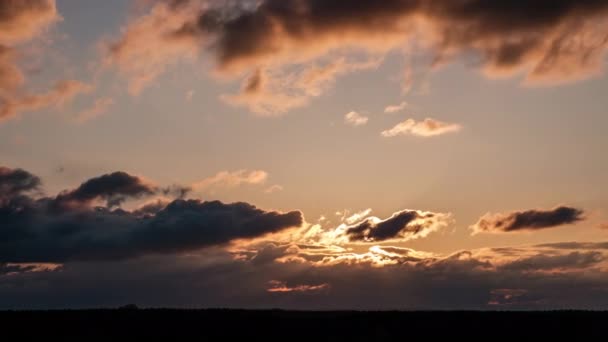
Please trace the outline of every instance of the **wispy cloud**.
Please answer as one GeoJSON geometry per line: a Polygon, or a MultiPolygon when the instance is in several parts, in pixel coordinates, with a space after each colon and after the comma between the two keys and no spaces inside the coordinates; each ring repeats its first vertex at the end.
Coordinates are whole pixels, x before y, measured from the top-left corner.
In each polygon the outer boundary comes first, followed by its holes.
{"type": "Polygon", "coordinates": [[[404,101],[403,102],[397,105],[390,105],[385,108],[384,112],[387,113],[394,113],[399,112],[405,109],[408,105],[408,103],[404,101]]]}
{"type": "Polygon", "coordinates": [[[244,185],[257,185],[264,184],[268,178],[268,172],[261,170],[244,170],[230,171],[222,171],[211,177],[202,180],[193,184],[193,190],[204,191],[214,188],[232,188],[244,185]]]}
{"type": "Polygon", "coordinates": [[[104,97],[96,100],[95,101],[92,106],[80,112],[76,117],[76,121],[82,123],[94,119],[103,114],[115,103],[113,99],[108,97],[104,97]]]}
{"type": "Polygon", "coordinates": [[[390,129],[381,132],[381,135],[388,138],[403,135],[412,135],[422,137],[432,137],[460,131],[462,128],[461,124],[448,123],[429,118],[428,118],[423,121],[418,122],[413,119],[408,119],[396,125],[390,129]]]}

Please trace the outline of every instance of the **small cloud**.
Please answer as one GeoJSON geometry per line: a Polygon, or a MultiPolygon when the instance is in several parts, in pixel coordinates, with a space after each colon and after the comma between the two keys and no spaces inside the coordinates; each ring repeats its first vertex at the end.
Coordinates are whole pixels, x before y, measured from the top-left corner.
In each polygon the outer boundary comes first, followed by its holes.
{"type": "Polygon", "coordinates": [[[92,106],[82,111],[77,115],[76,120],[77,122],[82,123],[96,118],[107,111],[109,107],[110,107],[115,103],[113,99],[108,97],[103,97],[105,98],[100,98],[95,101],[92,106]]]}
{"type": "Polygon", "coordinates": [[[355,126],[360,126],[364,125],[368,123],[369,118],[362,115],[357,112],[353,111],[351,111],[345,115],[345,122],[350,125],[355,126]]]}
{"type": "Polygon", "coordinates": [[[284,282],[275,280],[269,281],[269,287],[266,291],[273,293],[278,293],[301,292],[316,292],[329,289],[330,287],[328,283],[324,283],[317,285],[298,285],[290,287],[284,282]]]}
{"type": "Polygon", "coordinates": [[[412,119],[408,119],[396,125],[392,128],[381,132],[382,137],[393,137],[401,135],[412,135],[422,137],[431,137],[459,131],[463,128],[460,124],[442,122],[431,118],[428,118],[423,121],[417,122],[412,119]]]}
{"type": "Polygon", "coordinates": [[[284,190],[284,187],[280,185],[276,184],[267,188],[264,192],[267,194],[269,194],[282,191],[284,190]]]}
{"type": "Polygon", "coordinates": [[[536,230],[556,227],[569,224],[574,224],[580,221],[584,220],[584,211],[576,208],[562,206],[549,210],[538,210],[536,209],[524,211],[517,211],[506,213],[488,213],[481,217],[475,225],[471,226],[474,234],[487,232],[490,233],[498,233],[536,230]]]}
{"type": "Polygon", "coordinates": [[[194,90],[191,90],[187,92],[185,96],[186,101],[190,102],[191,101],[192,101],[194,94],[195,93],[194,90]]]}
{"type": "Polygon", "coordinates": [[[405,109],[408,105],[409,104],[405,101],[404,101],[397,105],[391,105],[386,107],[384,111],[386,113],[394,113],[399,112],[405,109]]]}
{"type": "Polygon", "coordinates": [[[343,220],[345,223],[350,225],[359,222],[371,214],[372,210],[373,209],[369,208],[358,212],[356,212],[343,220]]]}
{"type": "Polygon", "coordinates": [[[264,184],[268,178],[268,174],[266,171],[258,170],[238,170],[233,172],[227,171],[222,171],[213,176],[198,182],[193,185],[193,190],[202,191],[212,188],[222,187],[223,188],[233,188],[242,185],[257,185],[264,184]]]}

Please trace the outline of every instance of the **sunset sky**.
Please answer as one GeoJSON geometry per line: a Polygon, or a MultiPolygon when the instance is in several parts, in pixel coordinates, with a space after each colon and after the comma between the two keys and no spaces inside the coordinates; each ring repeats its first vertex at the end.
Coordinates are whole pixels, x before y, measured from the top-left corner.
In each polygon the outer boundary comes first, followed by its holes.
{"type": "Polygon", "coordinates": [[[320,309],[608,309],[608,134],[606,56],[608,49],[608,0],[104,0],[4,0],[0,2],[0,309],[110,307],[133,303],[146,307],[210,307],[320,309]]]}

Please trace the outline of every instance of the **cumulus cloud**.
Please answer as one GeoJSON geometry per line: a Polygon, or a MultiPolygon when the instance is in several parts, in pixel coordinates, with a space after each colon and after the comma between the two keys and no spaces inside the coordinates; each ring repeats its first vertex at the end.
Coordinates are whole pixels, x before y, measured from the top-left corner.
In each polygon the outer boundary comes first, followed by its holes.
{"type": "Polygon", "coordinates": [[[86,181],[77,188],[73,190],[60,193],[57,197],[57,202],[70,204],[74,203],[88,205],[94,201],[100,199],[106,201],[108,207],[118,206],[123,202],[129,198],[138,198],[151,195],[156,192],[155,186],[148,184],[139,177],[123,172],[115,172],[113,173],[100,176],[86,181]]]}
{"type": "Polygon", "coordinates": [[[268,178],[268,172],[261,170],[249,170],[241,169],[243,170],[231,171],[222,171],[213,176],[197,182],[192,186],[193,190],[201,191],[205,191],[216,188],[232,188],[244,185],[257,185],[264,184],[268,178]]]}
{"type": "MultiPolygon", "coordinates": [[[[565,0],[557,2],[536,2],[531,10],[528,1],[511,1],[506,5],[480,0],[453,1],[445,0],[395,0],[383,1],[365,0],[334,2],[310,0],[277,0],[212,2],[199,0],[155,1],[147,14],[129,24],[108,50],[108,60],[131,77],[134,90],[139,89],[185,56],[197,55],[203,51],[209,52],[215,61],[217,73],[231,77],[282,69],[283,73],[294,66],[309,68],[312,61],[339,53],[356,51],[365,54],[383,55],[390,50],[403,48],[413,44],[430,51],[437,65],[459,58],[478,66],[489,78],[522,75],[527,84],[552,84],[583,79],[601,74],[608,41],[608,5],[602,1],[565,0]]],[[[226,99],[238,105],[248,106],[255,111],[280,111],[304,105],[310,97],[284,93],[272,98],[272,91],[251,93],[246,91],[226,99]]],[[[287,71],[288,76],[276,84],[291,87],[297,80],[296,74],[287,71]]]]}
{"type": "Polygon", "coordinates": [[[366,125],[368,122],[369,118],[358,113],[359,112],[352,111],[346,114],[344,119],[347,124],[354,126],[359,126],[366,125]]]}
{"type": "Polygon", "coordinates": [[[432,137],[454,132],[457,132],[461,130],[462,126],[458,124],[442,122],[431,118],[428,118],[421,122],[417,122],[412,119],[408,119],[396,125],[390,129],[381,132],[381,135],[388,138],[403,135],[412,135],[422,137],[432,137]]]}
{"type": "Polygon", "coordinates": [[[396,113],[401,111],[405,109],[408,105],[408,103],[404,101],[397,105],[390,105],[385,108],[384,112],[387,113],[396,113]]]}
{"type": "Polygon", "coordinates": [[[375,217],[371,217],[352,226],[348,226],[343,228],[344,235],[352,242],[374,242],[398,239],[404,241],[423,237],[448,225],[450,221],[450,214],[437,213],[414,210],[404,210],[395,213],[389,218],[382,220],[375,217]]]}
{"type": "Polygon", "coordinates": [[[9,200],[9,199],[28,192],[39,189],[41,185],[41,181],[40,178],[22,169],[12,169],[0,166],[0,200],[9,200]]]}
{"type": "Polygon", "coordinates": [[[471,227],[474,234],[487,232],[492,233],[511,232],[535,230],[551,228],[569,224],[574,224],[584,220],[584,211],[579,209],[565,206],[561,206],[550,210],[538,210],[516,211],[508,213],[488,213],[481,217],[478,222],[471,227]]]}
{"type": "Polygon", "coordinates": [[[118,172],[91,179],[74,190],[65,191],[54,197],[32,198],[26,192],[37,188],[39,183],[30,173],[2,168],[1,186],[0,220],[3,228],[0,234],[0,262],[57,262],[91,260],[112,260],[132,258],[150,254],[174,254],[227,243],[235,239],[247,239],[301,225],[303,221],[302,214],[297,211],[282,213],[274,211],[264,211],[246,203],[225,204],[218,201],[207,202],[177,199],[166,204],[159,202],[154,208],[148,207],[133,211],[111,208],[130,198],[137,198],[152,194],[157,190],[137,177],[118,172]],[[103,200],[107,202],[106,206],[94,206],[96,200],[103,200]]]}

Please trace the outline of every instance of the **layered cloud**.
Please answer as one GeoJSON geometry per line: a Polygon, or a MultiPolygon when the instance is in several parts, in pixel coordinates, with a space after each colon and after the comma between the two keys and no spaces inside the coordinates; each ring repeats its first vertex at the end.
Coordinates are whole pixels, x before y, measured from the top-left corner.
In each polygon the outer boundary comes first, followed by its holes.
{"type": "Polygon", "coordinates": [[[535,210],[517,211],[506,213],[488,213],[481,217],[478,222],[471,227],[474,233],[482,233],[486,232],[493,233],[511,232],[537,230],[551,228],[570,224],[574,224],[584,220],[584,212],[580,209],[565,206],[561,206],[550,210],[535,210]]]}
{"type": "Polygon", "coordinates": [[[54,197],[33,198],[27,194],[39,186],[39,179],[25,171],[2,168],[0,180],[0,221],[2,225],[0,248],[0,262],[57,262],[91,260],[111,260],[132,258],[149,254],[175,254],[227,243],[235,239],[253,238],[292,227],[299,227],[303,222],[302,214],[297,211],[285,213],[261,210],[247,203],[224,204],[218,201],[209,202],[179,199],[134,211],[113,208],[128,199],[150,196],[162,189],[144,182],[138,177],[122,172],[117,172],[88,180],[74,190],[65,191],[54,197]],[[96,206],[101,201],[106,201],[106,206],[96,206]]]}
{"type": "Polygon", "coordinates": [[[462,127],[461,125],[453,123],[448,123],[429,118],[428,118],[423,121],[418,122],[413,119],[408,119],[387,130],[381,132],[381,136],[389,138],[401,135],[412,135],[422,137],[432,137],[460,131],[462,127]]]}
{"type": "MultiPolygon", "coordinates": [[[[304,84],[301,70],[312,70],[324,57],[334,59],[357,53],[369,56],[382,56],[392,49],[403,49],[414,44],[435,56],[431,63],[437,65],[461,58],[478,66],[489,77],[523,75],[525,82],[531,84],[551,84],[584,79],[601,73],[608,41],[608,3],[594,0],[587,1],[567,0],[557,2],[535,1],[532,5],[527,1],[510,1],[507,5],[480,0],[449,1],[445,0],[395,0],[381,1],[365,0],[330,2],[311,0],[214,1],[192,0],[163,0],[154,2],[148,13],[130,23],[119,38],[109,46],[107,58],[110,65],[115,65],[132,79],[132,89],[139,90],[170,66],[187,57],[209,52],[215,63],[217,73],[231,77],[249,74],[240,94],[227,97],[228,101],[261,112],[280,112],[303,105],[322,88],[311,86],[312,93],[297,83],[304,84]],[[278,93],[271,91],[285,87],[291,91],[278,93]]],[[[344,74],[364,68],[342,68],[344,74]]],[[[331,79],[342,72],[327,72],[331,79]]]]}
{"type": "Polygon", "coordinates": [[[331,252],[315,246],[292,246],[275,244],[251,250],[248,257],[244,251],[230,253],[212,248],[194,254],[175,256],[157,256],[119,262],[66,263],[57,271],[21,272],[12,263],[11,275],[0,276],[0,301],[4,308],[50,308],[112,306],[124,304],[125,298],[139,306],[314,309],[486,309],[499,307],[509,309],[556,309],[560,308],[603,309],[608,303],[604,295],[608,280],[605,251],[580,252],[546,247],[528,247],[466,250],[447,255],[429,254],[397,247],[370,247],[368,252],[360,253],[332,249],[331,260],[319,254],[331,252]]]}
{"type": "Polygon", "coordinates": [[[241,169],[243,170],[231,171],[220,171],[215,175],[204,179],[193,184],[192,189],[198,191],[207,191],[220,188],[232,188],[244,185],[260,185],[265,184],[268,178],[268,172],[261,170],[249,170],[241,169]]]}

